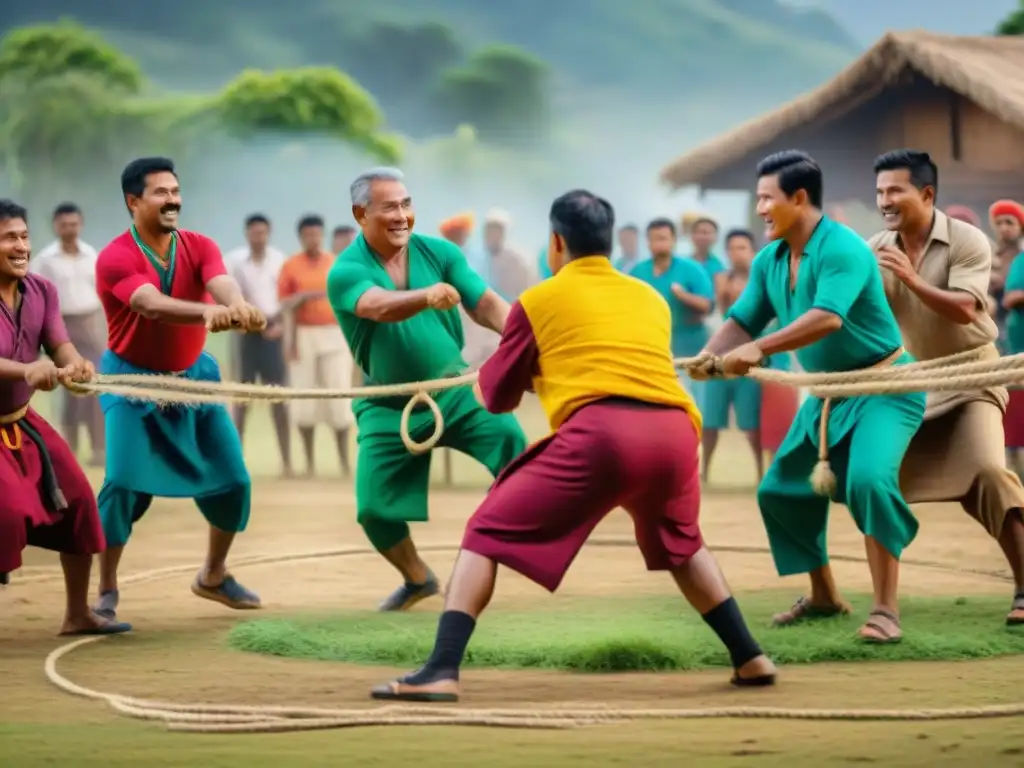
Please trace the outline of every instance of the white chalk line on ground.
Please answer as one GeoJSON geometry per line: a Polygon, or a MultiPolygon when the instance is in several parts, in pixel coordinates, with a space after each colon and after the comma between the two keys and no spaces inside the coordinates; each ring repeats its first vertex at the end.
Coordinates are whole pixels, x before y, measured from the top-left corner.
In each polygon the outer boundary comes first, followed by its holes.
{"type": "MultiPolygon", "coordinates": [[[[757,707],[750,706],[705,708],[617,709],[608,704],[565,703],[543,707],[474,709],[455,706],[430,706],[391,705],[373,708],[339,709],[298,706],[253,706],[224,704],[163,702],[98,691],[73,682],[58,671],[58,662],[73,651],[108,638],[86,637],[60,646],[47,656],[44,666],[46,677],[53,684],[69,694],[104,702],[121,714],[137,719],[163,721],[171,731],[230,734],[304,731],[381,725],[444,725],[558,729],[641,720],[739,718],[865,721],[918,721],[1018,717],[1024,715],[1024,702],[980,707],[912,709],[844,709],[757,707]]],[[[370,547],[351,547],[329,551],[253,556],[236,561],[235,567],[373,554],[377,553],[370,547]]],[[[123,579],[123,583],[143,583],[194,570],[194,566],[181,565],[139,573],[123,579]]],[[[936,563],[909,561],[905,564],[1011,581],[1001,572],[957,568],[936,563]]],[[[635,547],[633,538],[595,538],[588,546],[635,547]]],[[[713,551],[761,554],[769,554],[767,547],[715,547],[713,551]]],[[[457,551],[458,544],[420,546],[421,551],[457,551]]],[[[865,563],[864,558],[837,555],[831,559],[865,563]]]]}

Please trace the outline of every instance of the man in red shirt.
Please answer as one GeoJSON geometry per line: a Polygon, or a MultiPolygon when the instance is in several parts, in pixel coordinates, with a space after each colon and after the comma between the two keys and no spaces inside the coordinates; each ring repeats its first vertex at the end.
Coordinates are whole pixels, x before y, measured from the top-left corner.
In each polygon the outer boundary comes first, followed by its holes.
{"type": "MultiPolygon", "coordinates": [[[[227,274],[218,246],[206,236],[177,228],[182,196],[172,161],[164,158],[141,158],[130,163],[122,173],[122,191],[132,219],[131,229],[115,239],[99,255],[96,268],[97,288],[108,323],[108,348],[100,362],[101,374],[175,374],[191,380],[220,381],[218,362],[204,348],[208,333],[236,328],[248,332],[262,332],[267,319],[244,299],[236,281],[227,274]],[[207,292],[216,303],[206,303],[207,292]]],[[[119,600],[117,568],[134,523],[145,514],[154,496],[193,498],[211,527],[206,561],[192,585],[193,594],[237,609],[260,608],[259,597],[238,583],[226,570],[226,559],[235,534],[245,529],[249,516],[251,486],[239,438],[229,414],[222,405],[168,407],[107,394],[100,397],[108,438],[105,481],[97,500],[108,548],[101,556],[99,615],[114,619],[119,600]]]]}

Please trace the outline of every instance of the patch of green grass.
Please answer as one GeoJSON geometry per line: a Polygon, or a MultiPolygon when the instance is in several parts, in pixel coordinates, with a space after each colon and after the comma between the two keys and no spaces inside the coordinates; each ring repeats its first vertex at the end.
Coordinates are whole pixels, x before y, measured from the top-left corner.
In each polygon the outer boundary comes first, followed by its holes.
{"type": "MultiPolygon", "coordinates": [[[[688,670],[729,666],[728,655],[710,630],[681,599],[657,597],[552,601],[551,608],[530,612],[494,612],[483,617],[465,658],[467,666],[515,669],[531,668],[597,673],[636,671],[688,670]]],[[[1024,653],[1024,634],[1001,623],[1008,606],[1004,598],[906,598],[901,609],[905,637],[899,645],[881,647],[862,644],[854,637],[871,603],[868,596],[854,596],[855,614],[783,628],[769,628],[771,614],[786,606],[790,597],[771,592],[742,595],[740,603],[759,641],[776,662],[786,664],[863,661],[963,660],[1024,653]]],[[[433,645],[437,615],[429,613],[390,614],[351,612],[329,616],[248,621],[235,626],[228,637],[230,646],[238,650],[277,656],[351,663],[414,667],[426,659],[433,645]]]]}

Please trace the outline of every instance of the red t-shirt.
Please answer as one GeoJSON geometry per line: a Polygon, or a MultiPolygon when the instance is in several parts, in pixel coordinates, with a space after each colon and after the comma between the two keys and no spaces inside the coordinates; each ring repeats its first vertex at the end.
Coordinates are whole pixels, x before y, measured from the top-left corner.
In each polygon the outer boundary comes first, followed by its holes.
{"type": "MultiPolygon", "coordinates": [[[[187,370],[197,361],[205,346],[207,332],[203,324],[174,324],[144,317],[130,308],[131,295],[143,285],[152,285],[160,291],[161,283],[157,270],[140,249],[129,231],[115,239],[100,252],[96,265],[96,286],[107,320],[109,349],[131,364],[154,371],[177,372],[187,370]]],[[[207,296],[206,284],[215,277],[227,274],[218,245],[206,236],[190,231],[179,230],[171,297],[183,301],[204,302],[207,296]]]]}

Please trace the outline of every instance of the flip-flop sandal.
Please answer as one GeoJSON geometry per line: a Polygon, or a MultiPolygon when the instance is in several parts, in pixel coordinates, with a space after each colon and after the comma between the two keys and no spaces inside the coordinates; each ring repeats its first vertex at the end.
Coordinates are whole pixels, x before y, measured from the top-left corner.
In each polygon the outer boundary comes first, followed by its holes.
{"type": "Polygon", "coordinates": [[[440,594],[440,584],[434,573],[429,573],[427,581],[422,584],[413,584],[407,582],[398,588],[379,605],[379,612],[405,611],[424,599],[440,594]]]}
{"type": "Polygon", "coordinates": [[[779,627],[792,625],[805,620],[810,620],[830,618],[841,615],[849,615],[849,609],[844,606],[838,606],[824,607],[813,605],[807,597],[800,597],[789,610],[775,615],[772,620],[773,626],[779,627]]]}
{"type": "Polygon", "coordinates": [[[459,701],[459,683],[454,680],[440,680],[420,685],[415,685],[399,680],[395,680],[388,683],[376,686],[371,689],[371,698],[378,700],[415,702],[426,703],[453,703],[459,701]]]}
{"type": "Polygon", "coordinates": [[[106,624],[95,627],[69,631],[60,633],[60,636],[102,636],[126,633],[132,631],[132,624],[121,622],[111,622],[106,624]]]}
{"type": "Polygon", "coordinates": [[[215,586],[204,585],[201,581],[201,574],[198,574],[190,589],[196,596],[216,602],[237,610],[247,610],[260,609],[262,605],[259,596],[243,586],[229,574],[225,576],[222,582],[215,586]]]}
{"type": "Polygon", "coordinates": [[[864,643],[876,645],[897,644],[902,641],[902,634],[894,635],[883,625],[876,621],[872,621],[871,617],[883,617],[893,624],[898,630],[900,626],[900,618],[887,610],[877,609],[870,612],[868,620],[862,627],[860,633],[866,628],[874,630],[880,636],[858,634],[859,639],[864,643]]]}
{"type": "Polygon", "coordinates": [[[1020,592],[1015,595],[1010,612],[1006,619],[1007,626],[1024,626],[1024,592],[1020,592]]]}

